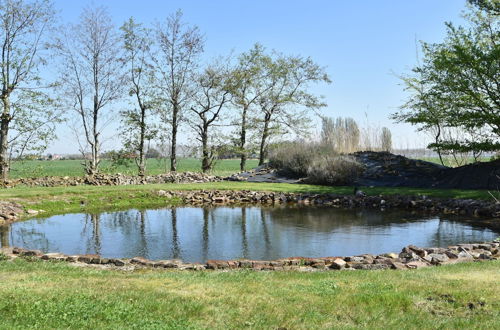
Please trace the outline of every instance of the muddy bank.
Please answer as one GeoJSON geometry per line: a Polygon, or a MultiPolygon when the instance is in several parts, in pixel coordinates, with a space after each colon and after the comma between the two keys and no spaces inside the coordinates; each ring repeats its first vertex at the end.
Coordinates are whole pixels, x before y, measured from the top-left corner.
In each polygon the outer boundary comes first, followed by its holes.
{"type": "MultiPolygon", "coordinates": [[[[350,155],[363,165],[365,171],[351,184],[359,186],[394,187],[437,188],[472,189],[487,189],[495,191],[500,190],[500,160],[476,163],[455,168],[451,168],[430,162],[412,159],[406,157],[385,152],[358,152],[350,155]]],[[[287,177],[277,169],[262,166],[256,169],[246,172],[235,174],[227,179],[237,181],[280,183],[318,183],[309,181],[306,177],[297,179],[287,177]]]]}

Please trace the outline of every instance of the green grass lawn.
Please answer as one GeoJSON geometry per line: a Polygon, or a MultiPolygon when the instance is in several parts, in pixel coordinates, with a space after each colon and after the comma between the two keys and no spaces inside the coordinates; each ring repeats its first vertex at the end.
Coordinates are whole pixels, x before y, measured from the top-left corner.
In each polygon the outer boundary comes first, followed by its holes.
{"type": "Polygon", "coordinates": [[[296,329],[315,328],[428,329],[444,328],[451,329],[500,329],[500,261],[462,264],[407,271],[343,271],[314,273],[235,271],[228,272],[206,271],[201,272],[148,270],[130,272],[77,268],[64,263],[16,260],[15,262],[0,261],[0,329],[33,328],[193,329],[210,328],[296,329]]]}
{"type": "MultiPolygon", "coordinates": [[[[30,177],[56,176],[83,176],[84,172],[81,160],[58,160],[50,161],[28,160],[26,161],[13,161],[10,175],[11,178],[30,177]]],[[[240,159],[224,159],[217,162],[212,174],[216,175],[227,176],[239,171],[240,159]]],[[[120,166],[111,170],[111,163],[107,160],[102,160],[101,167],[103,172],[112,173],[133,174],[137,174],[137,169],[134,162],[129,166],[120,166]]],[[[164,173],[169,170],[169,162],[166,167],[165,160],[153,159],[147,159],[147,174],[153,175],[164,173]]],[[[178,171],[184,172],[188,171],[195,172],[199,172],[201,168],[201,161],[193,158],[184,158],[178,160],[178,171]]],[[[247,169],[257,167],[258,160],[251,159],[247,161],[247,169]]]]}

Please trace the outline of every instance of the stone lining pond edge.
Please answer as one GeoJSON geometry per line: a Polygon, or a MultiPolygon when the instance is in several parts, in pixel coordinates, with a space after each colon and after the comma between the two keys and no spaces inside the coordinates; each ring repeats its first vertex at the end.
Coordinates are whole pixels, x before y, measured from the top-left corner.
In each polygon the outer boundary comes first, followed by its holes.
{"type": "MultiPolygon", "coordinates": [[[[431,198],[424,196],[396,195],[363,196],[328,194],[267,192],[242,190],[207,190],[185,191],[171,191],[159,190],[155,192],[159,197],[165,198],[165,205],[175,198],[180,199],[181,203],[176,206],[236,206],[245,205],[268,206],[282,205],[315,206],[324,206],[342,208],[395,209],[408,210],[435,215],[442,214],[468,216],[473,217],[466,222],[478,223],[492,229],[500,229],[500,204],[492,201],[471,199],[455,199],[431,198]]],[[[0,225],[13,222],[38,215],[41,210],[31,210],[16,202],[0,201],[0,225]]]]}
{"type": "Polygon", "coordinates": [[[191,263],[178,260],[159,260],[155,261],[139,257],[129,259],[121,258],[105,258],[98,255],[67,255],[60,253],[43,253],[38,250],[32,250],[15,247],[11,248],[0,248],[0,254],[11,260],[18,258],[34,259],[46,261],[57,261],[73,263],[82,266],[99,266],[105,268],[125,269],[129,270],[146,268],[192,270],[230,270],[247,269],[259,271],[315,271],[348,270],[417,269],[432,266],[437,266],[465,262],[472,262],[492,260],[500,260],[500,238],[492,242],[473,244],[461,244],[450,246],[446,248],[423,248],[411,245],[404,247],[400,253],[388,253],[376,255],[366,254],[356,256],[312,258],[294,257],[268,261],[240,259],[236,260],[209,260],[205,263],[191,263]]]}

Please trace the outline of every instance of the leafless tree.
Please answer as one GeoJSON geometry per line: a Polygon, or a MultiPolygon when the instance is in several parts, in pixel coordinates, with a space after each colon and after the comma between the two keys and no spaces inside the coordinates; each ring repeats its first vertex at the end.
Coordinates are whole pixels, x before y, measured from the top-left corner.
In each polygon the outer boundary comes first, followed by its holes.
{"type": "Polygon", "coordinates": [[[165,106],[162,112],[164,120],[168,122],[171,126],[171,134],[170,171],[176,171],[177,167],[177,135],[179,127],[193,93],[193,77],[198,66],[199,55],[203,52],[204,40],[197,26],[191,26],[187,25],[182,22],[182,13],[179,9],[175,14],[169,16],[164,24],[158,24],[156,28],[156,38],[158,45],[158,51],[153,57],[155,64],[160,88],[165,100],[165,106]]]}
{"type": "Polygon", "coordinates": [[[53,23],[54,12],[52,7],[52,3],[48,0],[2,0],[0,4],[0,39],[1,47],[0,104],[1,108],[0,121],[0,175],[2,180],[7,180],[9,169],[9,145],[14,139],[9,139],[9,131],[16,122],[28,135],[18,135],[18,137],[27,136],[31,139],[36,136],[35,132],[39,126],[38,121],[33,125],[28,127],[24,119],[34,119],[39,113],[44,111],[50,99],[44,97],[43,93],[36,90],[40,85],[40,78],[37,71],[45,62],[42,54],[44,37],[53,23]],[[29,104],[32,111],[23,111],[20,103],[29,104]]]}
{"type": "Polygon", "coordinates": [[[78,24],[68,26],[57,42],[57,48],[61,57],[61,85],[64,95],[69,107],[77,113],[80,121],[84,136],[83,142],[79,141],[81,154],[90,156],[85,158],[84,165],[87,175],[94,175],[98,173],[99,169],[102,140],[101,134],[104,127],[108,125],[111,112],[110,105],[120,97],[123,84],[123,76],[122,65],[119,59],[120,41],[107,10],[103,7],[88,7],[83,10],[78,24]]]}
{"type": "Polygon", "coordinates": [[[382,151],[391,152],[392,150],[392,136],[391,132],[387,127],[383,127],[381,133],[381,145],[382,151]]]}

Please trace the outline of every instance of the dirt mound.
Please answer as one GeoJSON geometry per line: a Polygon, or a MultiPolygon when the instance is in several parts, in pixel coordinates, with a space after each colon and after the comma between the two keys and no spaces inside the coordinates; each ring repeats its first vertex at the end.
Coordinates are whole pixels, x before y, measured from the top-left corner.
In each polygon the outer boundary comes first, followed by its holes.
{"type": "Polygon", "coordinates": [[[408,187],[437,188],[474,189],[486,189],[495,190],[500,189],[500,160],[476,163],[454,168],[450,168],[437,164],[420,160],[409,159],[403,156],[395,155],[385,152],[359,152],[352,155],[367,168],[363,175],[357,180],[357,184],[365,186],[408,187]]]}
{"type": "Polygon", "coordinates": [[[481,162],[467,165],[455,168],[448,168],[439,179],[435,186],[442,188],[480,189],[500,190],[500,159],[489,162],[481,162]]]}
{"type": "MultiPolygon", "coordinates": [[[[368,151],[352,153],[352,156],[366,168],[363,173],[353,184],[363,186],[396,187],[437,188],[478,189],[500,190],[500,160],[489,162],[481,162],[455,168],[451,168],[430,162],[412,159],[406,157],[385,152],[375,152],[368,151]]],[[[298,179],[285,177],[275,169],[264,166],[251,171],[234,175],[228,180],[255,182],[272,182],[303,183],[308,182],[307,178],[298,179]]]]}
{"type": "Polygon", "coordinates": [[[364,165],[365,170],[361,177],[356,180],[355,184],[363,186],[407,187],[431,187],[441,178],[443,174],[448,168],[444,166],[426,161],[411,159],[399,155],[395,155],[387,152],[357,152],[352,155],[357,161],[364,165]]]}

